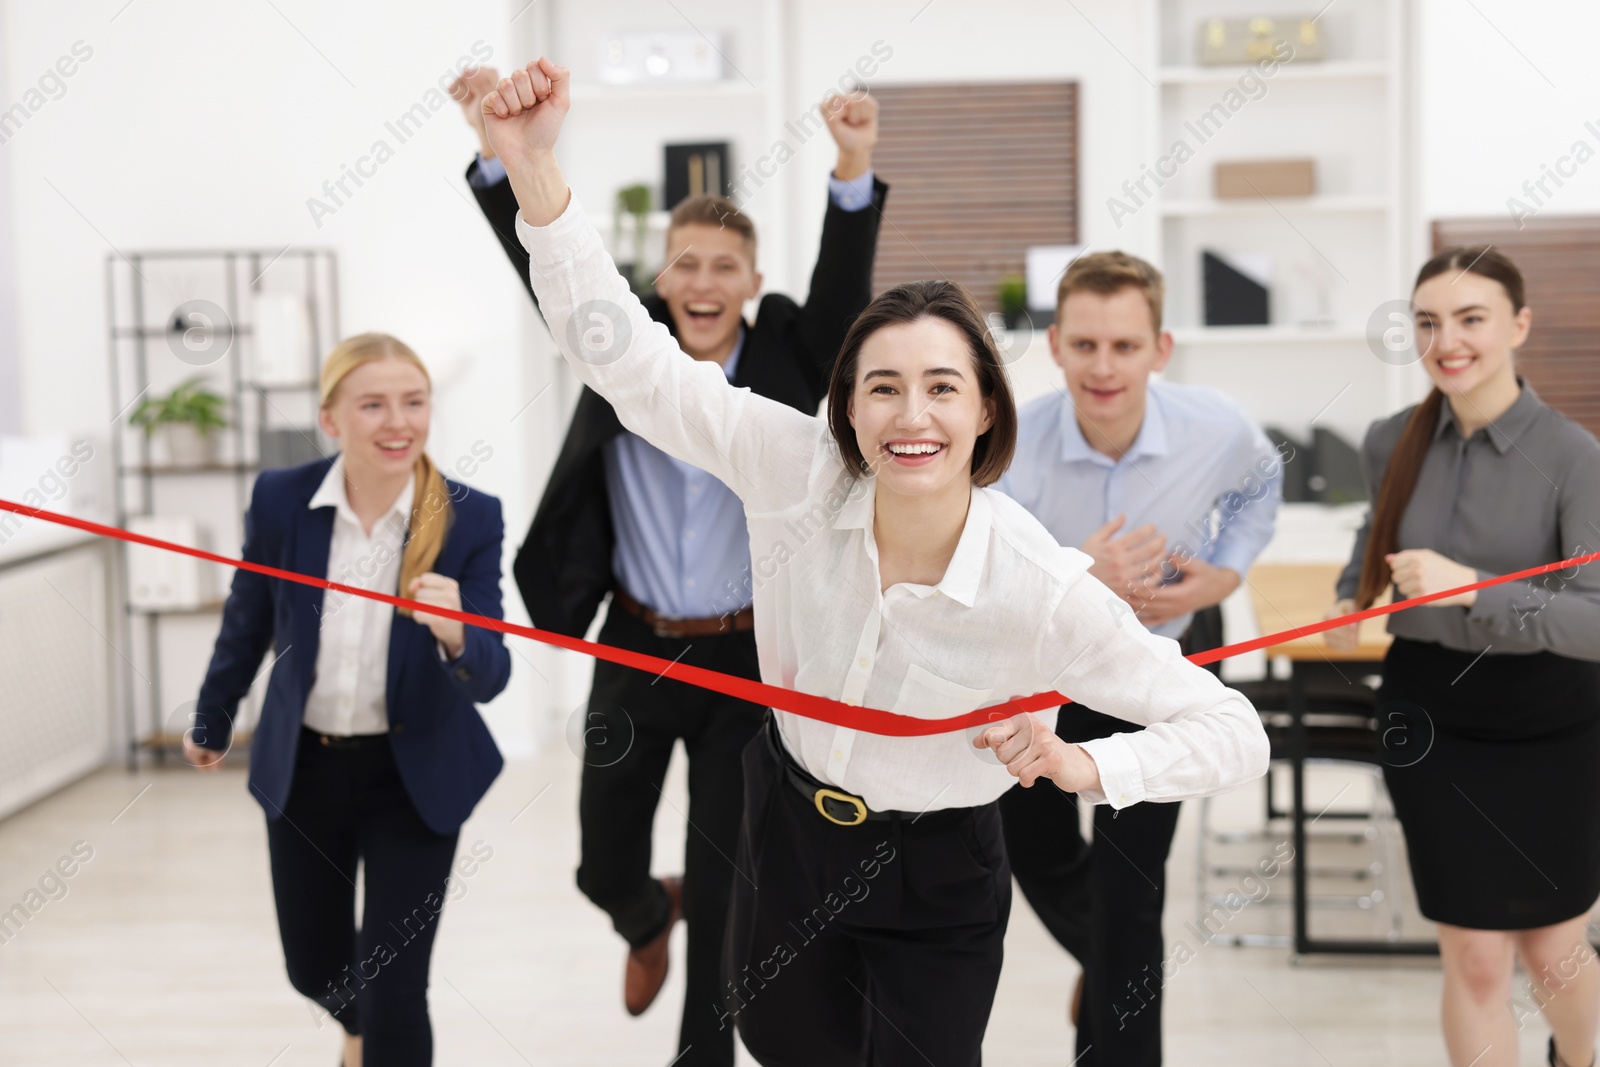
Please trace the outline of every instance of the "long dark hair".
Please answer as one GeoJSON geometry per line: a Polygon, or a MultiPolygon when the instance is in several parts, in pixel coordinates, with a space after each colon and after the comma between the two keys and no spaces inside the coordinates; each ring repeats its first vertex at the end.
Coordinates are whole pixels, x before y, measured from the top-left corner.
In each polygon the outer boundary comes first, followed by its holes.
{"type": "Polygon", "coordinates": [[[941,280],[923,280],[896,286],[874,299],[855,320],[845,338],[830,381],[827,404],[829,428],[848,469],[865,474],[871,469],[861,452],[849,416],[849,406],[858,375],[860,351],[867,338],[885,327],[931,318],[942,319],[958,329],[966,341],[975,369],[981,396],[994,402],[994,415],[990,429],[976,438],[971,463],[972,482],[984,487],[998,480],[1012,461],[1017,437],[1017,414],[1007,376],[979,308],[968,291],[959,284],[941,280]]]}
{"type": "MultiPolygon", "coordinates": [[[[1385,555],[1398,551],[1399,525],[1419,478],[1421,467],[1437,426],[1444,396],[1435,386],[1411,414],[1389,461],[1373,507],[1356,600],[1358,610],[1370,607],[1391,583],[1392,577],[1385,555]]],[[[1526,305],[1523,275],[1508,257],[1488,246],[1455,246],[1437,254],[1420,268],[1413,290],[1444,272],[1469,272],[1500,283],[1517,313],[1526,305]]]]}

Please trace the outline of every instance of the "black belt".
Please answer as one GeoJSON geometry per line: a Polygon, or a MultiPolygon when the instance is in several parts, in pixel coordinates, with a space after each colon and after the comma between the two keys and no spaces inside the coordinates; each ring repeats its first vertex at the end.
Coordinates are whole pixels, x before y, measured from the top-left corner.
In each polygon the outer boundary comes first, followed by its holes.
{"type": "Polygon", "coordinates": [[[835,789],[811,775],[798,765],[790,755],[779,737],[775,718],[769,715],[764,731],[768,748],[781,767],[786,781],[803,797],[812,803],[821,816],[836,825],[853,826],[868,821],[883,821],[892,819],[902,813],[870,810],[862,798],[835,789]]]}
{"type": "Polygon", "coordinates": [[[326,748],[344,750],[354,750],[388,744],[389,739],[388,733],[353,735],[335,735],[325,734],[303,725],[301,733],[302,741],[318,744],[326,748]]]}

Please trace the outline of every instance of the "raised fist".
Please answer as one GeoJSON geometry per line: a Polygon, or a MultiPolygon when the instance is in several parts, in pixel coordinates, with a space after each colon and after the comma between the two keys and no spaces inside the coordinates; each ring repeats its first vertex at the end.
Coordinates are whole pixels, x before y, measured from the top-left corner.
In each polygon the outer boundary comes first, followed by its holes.
{"type": "Polygon", "coordinates": [[[839,164],[835,172],[837,177],[848,180],[858,176],[870,167],[872,151],[878,138],[878,101],[864,93],[858,97],[830,96],[821,104],[821,111],[830,133],[839,148],[839,164]]]}
{"type": "Polygon", "coordinates": [[[551,154],[570,104],[570,71],[542,57],[501,80],[495,88],[484,95],[481,107],[487,139],[508,170],[532,168],[551,154]]]}
{"type": "Polygon", "coordinates": [[[467,67],[448,87],[449,95],[460,104],[467,122],[479,137],[481,155],[486,159],[494,157],[494,151],[486,137],[482,102],[484,97],[495,88],[499,80],[498,71],[492,67],[467,67]]]}

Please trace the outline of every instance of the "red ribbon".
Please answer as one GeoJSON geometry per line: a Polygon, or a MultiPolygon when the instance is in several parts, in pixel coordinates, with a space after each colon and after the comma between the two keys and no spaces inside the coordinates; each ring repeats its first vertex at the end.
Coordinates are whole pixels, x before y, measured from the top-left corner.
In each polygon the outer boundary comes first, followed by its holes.
{"type": "MultiPolygon", "coordinates": [[[[165,550],[319,589],[336,591],[422,612],[559,647],[819,721],[876,734],[899,737],[926,736],[983,726],[1023,712],[1042,710],[1071,702],[1066,696],[1052,691],[1014,699],[950,718],[926,719],[850,704],[678,662],[456,610],[448,609],[181,545],[117,528],[0,499],[0,509],[115,539],[165,550]]],[[[1578,566],[1600,559],[1599,551],[1348,614],[1187,656],[1195,664],[1206,664],[1468,592],[1578,566]]]]}

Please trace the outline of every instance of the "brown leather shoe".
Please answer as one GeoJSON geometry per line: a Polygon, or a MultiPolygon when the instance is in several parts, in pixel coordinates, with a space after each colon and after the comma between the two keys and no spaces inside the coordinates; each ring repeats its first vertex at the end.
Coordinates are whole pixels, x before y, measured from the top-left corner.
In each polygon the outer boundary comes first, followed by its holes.
{"type": "Polygon", "coordinates": [[[669,899],[669,913],[666,925],[658,935],[641,947],[630,949],[626,962],[624,984],[624,1004],[630,1015],[637,1016],[645,1012],[657,997],[666,979],[669,964],[668,943],[673,928],[682,915],[682,878],[675,875],[659,879],[669,899]]]}

